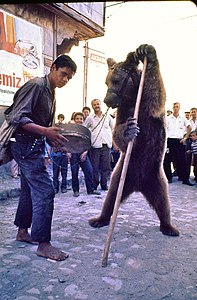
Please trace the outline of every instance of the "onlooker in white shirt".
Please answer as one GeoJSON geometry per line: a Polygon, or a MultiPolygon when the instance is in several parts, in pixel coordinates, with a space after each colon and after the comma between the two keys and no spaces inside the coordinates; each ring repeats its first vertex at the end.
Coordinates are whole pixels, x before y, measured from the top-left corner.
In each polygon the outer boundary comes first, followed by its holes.
{"type": "Polygon", "coordinates": [[[172,178],[171,163],[175,164],[177,175],[182,182],[184,184],[188,185],[192,185],[189,180],[189,173],[187,167],[186,161],[185,146],[185,142],[189,135],[191,131],[191,127],[189,122],[186,118],[179,115],[180,105],[179,101],[173,104],[173,114],[172,114],[166,118],[167,140],[167,149],[166,154],[164,160],[164,169],[169,183],[172,182],[172,178]]]}
{"type": "Polygon", "coordinates": [[[192,131],[197,129],[197,108],[191,108],[190,111],[190,120],[189,118],[190,125],[192,129],[192,131]]]}
{"type": "MultiPolygon", "coordinates": [[[[189,122],[191,127],[191,131],[193,131],[197,130],[197,108],[194,107],[190,109],[190,115],[189,122]]],[[[192,153],[187,151],[186,152],[186,160],[187,168],[190,175],[191,170],[192,158],[192,153]]],[[[187,138],[186,143],[186,148],[189,149],[191,145],[192,141],[191,136],[191,134],[189,138],[187,138]]]]}
{"type": "Polygon", "coordinates": [[[107,114],[103,114],[101,110],[101,101],[98,99],[94,99],[91,103],[92,107],[94,111],[94,115],[88,116],[83,125],[87,127],[91,132],[91,142],[92,146],[90,150],[90,156],[93,168],[93,175],[94,173],[93,179],[95,191],[100,183],[100,185],[102,190],[108,190],[107,182],[109,178],[111,168],[110,163],[111,165],[111,158],[112,136],[112,132],[115,124],[114,120],[111,115],[107,114]]]}

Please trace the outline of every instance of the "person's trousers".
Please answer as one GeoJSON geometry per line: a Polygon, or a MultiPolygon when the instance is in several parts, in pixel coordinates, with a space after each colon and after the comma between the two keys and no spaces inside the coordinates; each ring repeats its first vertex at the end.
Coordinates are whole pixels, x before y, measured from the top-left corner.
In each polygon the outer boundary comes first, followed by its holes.
{"type": "Polygon", "coordinates": [[[80,155],[82,154],[75,154],[73,153],[71,157],[71,164],[72,182],[72,188],[74,192],[79,191],[79,177],[78,179],[79,172],[79,168],[80,166],[84,174],[85,183],[87,192],[88,194],[92,192],[94,190],[93,179],[93,171],[89,156],[88,157],[88,154],[84,162],[80,161],[80,155]]]}
{"type": "Polygon", "coordinates": [[[107,187],[107,183],[109,179],[111,166],[110,168],[111,160],[111,149],[106,146],[108,145],[104,144],[103,145],[101,148],[93,148],[93,146],[90,150],[90,156],[93,169],[93,181],[94,187],[96,190],[100,182],[100,184],[101,188],[104,189],[107,187]]]}
{"type": "Polygon", "coordinates": [[[39,242],[49,242],[51,238],[51,226],[54,204],[54,198],[55,194],[52,182],[46,169],[44,158],[44,151],[45,143],[44,139],[38,139],[21,135],[16,135],[16,142],[11,142],[12,151],[14,158],[20,167],[21,175],[21,192],[15,219],[14,224],[20,228],[26,229],[31,227],[31,235],[33,240],[39,242]]]}
{"type": "Polygon", "coordinates": [[[19,168],[17,162],[13,159],[12,158],[11,165],[11,173],[12,177],[17,177],[19,174],[19,168]]]}
{"type": "Polygon", "coordinates": [[[194,179],[197,183],[197,154],[193,154],[193,161],[194,175],[194,179]]]}
{"type": "Polygon", "coordinates": [[[62,154],[61,156],[53,156],[53,181],[54,187],[58,192],[59,190],[59,174],[61,173],[62,180],[61,181],[61,189],[66,189],[67,187],[67,180],[68,164],[68,160],[67,156],[62,154]]]}
{"type": "Polygon", "coordinates": [[[185,144],[184,146],[181,142],[180,144],[180,139],[170,138],[168,138],[167,141],[167,147],[169,150],[168,154],[167,152],[164,158],[164,170],[169,181],[170,180],[172,179],[171,163],[173,162],[174,163],[176,167],[176,171],[178,176],[182,181],[186,182],[189,178],[189,173],[186,163],[185,144]]]}

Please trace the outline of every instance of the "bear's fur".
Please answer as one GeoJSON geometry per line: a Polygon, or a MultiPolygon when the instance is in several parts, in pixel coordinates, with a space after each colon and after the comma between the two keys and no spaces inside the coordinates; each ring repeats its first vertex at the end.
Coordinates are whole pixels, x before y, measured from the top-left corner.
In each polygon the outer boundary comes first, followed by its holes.
{"type": "Polygon", "coordinates": [[[136,51],[128,54],[125,62],[116,63],[111,59],[108,60],[109,71],[106,80],[108,88],[104,101],[108,107],[117,108],[116,124],[113,136],[114,141],[121,151],[121,156],[111,176],[109,188],[100,216],[89,220],[89,224],[94,227],[101,227],[109,224],[113,210],[128,142],[129,142],[127,121],[129,117],[133,117],[141,73],[138,67],[140,61],[143,62],[145,55],[147,58],[147,66],[141,102],[139,111],[138,124],[140,132],[134,141],[122,194],[121,202],[134,192],[141,192],[144,196],[150,205],[156,212],[160,221],[160,229],[163,234],[174,236],[180,235],[178,230],[171,225],[170,214],[170,206],[168,196],[168,184],[163,169],[163,160],[166,140],[165,123],[165,98],[166,100],[165,90],[160,72],[158,59],[154,47],[146,44],[137,48],[136,51]]]}

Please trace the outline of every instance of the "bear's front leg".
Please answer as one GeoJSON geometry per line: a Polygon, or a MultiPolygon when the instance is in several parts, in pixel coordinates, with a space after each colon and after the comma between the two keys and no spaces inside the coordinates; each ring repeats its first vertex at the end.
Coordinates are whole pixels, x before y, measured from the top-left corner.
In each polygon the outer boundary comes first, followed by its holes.
{"type": "Polygon", "coordinates": [[[151,45],[146,44],[140,45],[136,50],[136,55],[143,64],[145,56],[147,57],[147,64],[148,62],[147,68],[149,69],[158,64],[157,56],[155,48],[151,45]]]}
{"type": "Polygon", "coordinates": [[[113,136],[113,139],[118,148],[124,153],[126,153],[127,147],[129,142],[133,140],[139,133],[140,132],[140,128],[138,127],[136,118],[130,117],[126,120],[126,122],[122,124],[120,124],[115,128],[113,136]]]}
{"type": "Polygon", "coordinates": [[[140,131],[139,127],[137,126],[137,122],[136,118],[132,117],[129,117],[126,122],[126,126],[127,126],[125,131],[124,132],[124,138],[126,142],[127,143],[131,141],[137,136],[140,131]]]}

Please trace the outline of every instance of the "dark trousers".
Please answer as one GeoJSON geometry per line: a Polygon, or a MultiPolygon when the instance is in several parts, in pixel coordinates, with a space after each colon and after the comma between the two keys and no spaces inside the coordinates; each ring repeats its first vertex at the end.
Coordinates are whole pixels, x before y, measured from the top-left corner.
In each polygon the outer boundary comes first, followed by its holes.
{"type": "Polygon", "coordinates": [[[12,142],[11,145],[13,155],[20,168],[21,174],[21,192],[15,219],[14,224],[20,228],[26,229],[31,227],[31,235],[33,240],[39,242],[49,242],[51,238],[51,224],[54,205],[54,197],[55,195],[53,185],[45,166],[44,153],[45,141],[41,139],[36,139],[29,137],[17,135],[16,138],[16,142],[12,142]]]}
{"type": "Polygon", "coordinates": [[[120,152],[119,151],[115,151],[113,146],[112,145],[111,152],[111,169],[112,171],[115,167],[118,161],[120,156],[120,152]]]}
{"type": "Polygon", "coordinates": [[[186,162],[185,145],[184,146],[181,142],[180,144],[180,139],[168,138],[167,141],[167,147],[169,150],[169,152],[165,154],[164,161],[164,169],[167,179],[170,180],[172,179],[171,163],[173,162],[176,167],[176,171],[179,178],[183,181],[187,181],[189,178],[189,174],[186,162]]]}
{"type": "Polygon", "coordinates": [[[93,169],[93,181],[94,187],[96,190],[99,184],[100,184],[101,188],[104,189],[105,189],[107,185],[107,181],[109,180],[111,165],[110,167],[111,161],[111,149],[106,146],[108,145],[102,144],[104,145],[100,148],[93,148],[93,146],[90,150],[90,156],[93,169]]]}
{"type": "Polygon", "coordinates": [[[59,184],[60,186],[59,177],[60,172],[61,174],[62,179],[61,184],[61,189],[66,189],[67,187],[67,180],[68,164],[68,160],[66,155],[62,154],[61,156],[53,156],[53,183],[55,190],[59,191],[59,184]]]}
{"type": "Polygon", "coordinates": [[[197,183],[197,154],[193,154],[193,166],[194,170],[193,168],[194,172],[194,179],[197,183]]]}
{"type": "Polygon", "coordinates": [[[79,179],[78,177],[79,169],[80,166],[84,174],[85,183],[86,185],[87,193],[91,193],[94,189],[93,180],[93,171],[89,156],[87,154],[86,160],[82,162],[81,160],[80,162],[80,155],[82,154],[75,154],[73,153],[71,157],[70,163],[71,163],[72,182],[72,188],[74,192],[79,191],[79,179]]]}

